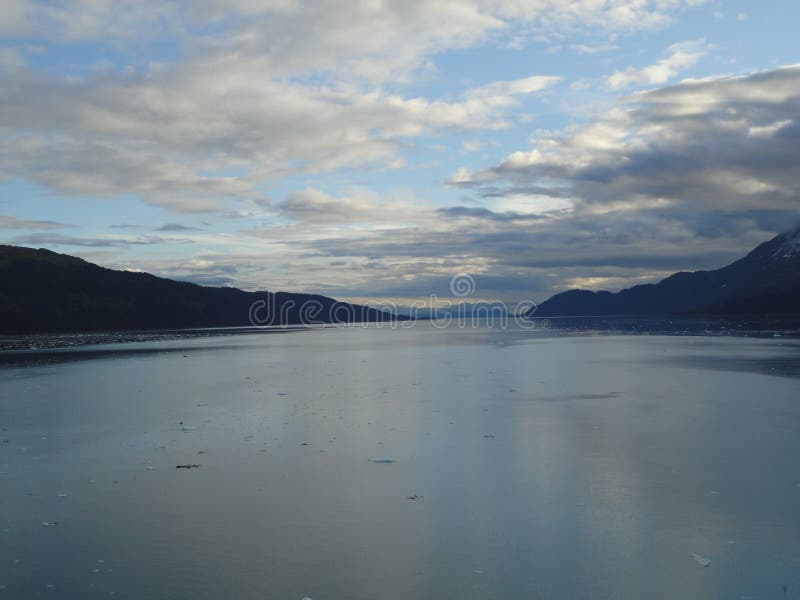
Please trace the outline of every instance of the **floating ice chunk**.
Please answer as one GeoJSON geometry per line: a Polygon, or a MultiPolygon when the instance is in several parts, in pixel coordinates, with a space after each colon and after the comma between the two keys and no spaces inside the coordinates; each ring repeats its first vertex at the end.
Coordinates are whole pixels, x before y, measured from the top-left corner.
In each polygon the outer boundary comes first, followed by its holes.
{"type": "Polygon", "coordinates": [[[696,554],[692,554],[692,557],[695,561],[697,563],[701,566],[706,567],[710,567],[711,565],[711,560],[700,555],[696,554]]]}

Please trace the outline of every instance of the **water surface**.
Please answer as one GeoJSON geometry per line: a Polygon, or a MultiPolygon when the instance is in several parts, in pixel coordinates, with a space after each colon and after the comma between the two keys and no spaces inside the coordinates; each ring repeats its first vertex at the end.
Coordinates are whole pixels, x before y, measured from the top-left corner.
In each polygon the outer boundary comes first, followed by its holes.
{"type": "Polygon", "coordinates": [[[800,406],[799,402],[800,343],[785,339],[659,336],[567,336],[538,331],[445,329],[421,323],[410,329],[355,328],[165,340],[2,355],[0,368],[0,598],[286,598],[290,599],[517,598],[800,598],[800,406]],[[694,553],[711,561],[709,568],[693,560],[694,553]]]}

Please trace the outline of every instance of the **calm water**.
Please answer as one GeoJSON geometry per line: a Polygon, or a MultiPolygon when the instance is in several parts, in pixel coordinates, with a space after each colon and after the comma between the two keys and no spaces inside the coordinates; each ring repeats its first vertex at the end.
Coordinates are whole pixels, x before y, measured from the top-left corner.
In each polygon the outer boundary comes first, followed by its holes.
{"type": "Polygon", "coordinates": [[[76,348],[45,354],[4,355],[0,365],[0,598],[29,598],[396,599],[437,598],[800,598],[800,342],[783,339],[633,336],[566,336],[543,332],[437,329],[422,323],[410,330],[350,329],[231,336],[76,348]],[[694,553],[712,562],[704,568],[693,557],[694,553]]]}

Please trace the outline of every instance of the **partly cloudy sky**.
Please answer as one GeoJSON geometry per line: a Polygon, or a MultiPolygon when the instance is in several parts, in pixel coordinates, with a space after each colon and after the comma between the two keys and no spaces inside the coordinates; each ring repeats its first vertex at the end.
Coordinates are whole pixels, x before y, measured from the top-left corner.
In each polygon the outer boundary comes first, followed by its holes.
{"type": "Polygon", "coordinates": [[[477,298],[540,301],[565,288],[614,289],[658,279],[674,271],[719,267],[800,220],[800,3],[791,0],[458,0],[426,1],[92,0],[58,1],[4,0],[0,18],[0,242],[72,253],[107,267],[142,270],[206,284],[322,293],[343,299],[391,299],[404,302],[446,292],[451,275],[470,272],[478,282],[477,298]]]}

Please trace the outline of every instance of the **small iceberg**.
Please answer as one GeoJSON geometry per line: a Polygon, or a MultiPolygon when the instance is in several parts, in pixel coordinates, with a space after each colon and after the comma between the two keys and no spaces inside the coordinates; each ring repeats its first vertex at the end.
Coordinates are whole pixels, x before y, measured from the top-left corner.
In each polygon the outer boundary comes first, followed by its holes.
{"type": "Polygon", "coordinates": [[[696,563],[703,567],[710,567],[711,565],[711,560],[697,554],[692,554],[692,558],[694,559],[696,563]]]}

